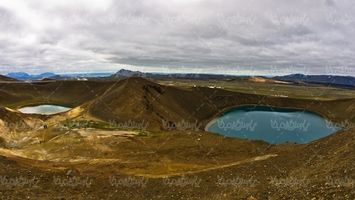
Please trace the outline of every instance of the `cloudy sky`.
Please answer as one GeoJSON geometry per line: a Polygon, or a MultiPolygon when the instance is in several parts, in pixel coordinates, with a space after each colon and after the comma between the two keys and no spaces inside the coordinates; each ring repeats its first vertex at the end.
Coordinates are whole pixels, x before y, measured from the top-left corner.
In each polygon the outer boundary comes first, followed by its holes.
{"type": "Polygon", "coordinates": [[[38,73],[47,71],[62,72],[116,71],[122,68],[145,71],[166,72],[182,72],[248,74],[262,74],[266,75],[296,73],[319,74],[355,74],[355,1],[350,0],[201,0],[54,0],[0,0],[0,73],[7,73],[13,71],[23,71],[31,73],[38,73]]]}

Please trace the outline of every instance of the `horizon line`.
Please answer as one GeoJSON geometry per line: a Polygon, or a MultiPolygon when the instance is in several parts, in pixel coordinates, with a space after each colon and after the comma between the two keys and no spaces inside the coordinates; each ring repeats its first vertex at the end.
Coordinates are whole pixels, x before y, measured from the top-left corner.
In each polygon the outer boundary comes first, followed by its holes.
{"type": "Polygon", "coordinates": [[[32,73],[24,71],[16,71],[5,73],[0,73],[0,75],[7,76],[12,73],[25,73],[29,75],[41,75],[47,73],[52,73],[56,75],[72,75],[79,74],[77,75],[84,74],[96,74],[94,73],[103,74],[113,74],[117,73],[121,70],[125,70],[133,72],[149,73],[154,74],[196,74],[211,75],[232,76],[263,76],[268,77],[272,76],[273,77],[280,76],[295,75],[316,76],[338,76],[351,77],[355,77],[355,75],[335,74],[329,74],[309,73],[302,73],[298,72],[294,73],[272,74],[228,74],[208,72],[204,73],[198,72],[185,72],[187,73],[181,72],[162,72],[150,71],[132,70],[124,68],[122,68],[116,71],[92,71],[72,72],[62,72],[46,71],[38,73],[32,73]]]}

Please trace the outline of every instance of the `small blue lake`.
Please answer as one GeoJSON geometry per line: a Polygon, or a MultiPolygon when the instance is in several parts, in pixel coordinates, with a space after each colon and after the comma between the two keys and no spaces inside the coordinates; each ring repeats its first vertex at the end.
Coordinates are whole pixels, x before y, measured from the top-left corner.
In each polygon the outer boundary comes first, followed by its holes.
{"type": "Polygon", "coordinates": [[[55,105],[39,105],[37,106],[30,106],[24,107],[19,109],[20,112],[27,114],[35,114],[50,115],[65,112],[71,109],[72,108],[66,107],[55,105]]]}
{"type": "Polygon", "coordinates": [[[215,133],[229,137],[233,137],[252,140],[262,140],[273,144],[277,144],[289,142],[304,144],[327,136],[340,130],[340,128],[335,126],[320,116],[314,113],[306,111],[294,109],[277,108],[262,106],[243,106],[235,108],[223,113],[220,117],[212,121],[207,125],[206,130],[215,133]]]}

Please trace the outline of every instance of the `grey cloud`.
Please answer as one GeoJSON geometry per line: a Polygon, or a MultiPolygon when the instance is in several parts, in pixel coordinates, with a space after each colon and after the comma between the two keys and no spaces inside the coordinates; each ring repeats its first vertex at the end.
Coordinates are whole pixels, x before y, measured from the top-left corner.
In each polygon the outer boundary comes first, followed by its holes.
{"type": "Polygon", "coordinates": [[[329,6],[335,6],[335,4],[334,0],[325,0],[326,5],[329,6]]]}
{"type": "Polygon", "coordinates": [[[355,25],[354,2],[350,0],[337,1],[333,0],[298,1],[286,0],[245,1],[235,0],[182,0],[178,1],[148,0],[130,1],[126,0],[114,1],[107,0],[75,1],[64,0],[48,3],[36,0],[14,0],[10,2],[0,2],[0,48],[0,73],[15,71],[41,72],[46,71],[64,72],[69,71],[115,71],[123,66],[134,69],[172,71],[181,69],[194,71],[202,69],[206,72],[214,73],[222,67],[224,72],[237,73],[241,71],[272,74],[285,69],[292,69],[296,72],[315,73],[327,73],[332,66],[337,67],[342,66],[346,69],[355,66],[355,43],[354,39],[355,31],[352,27],[355,25]]]}

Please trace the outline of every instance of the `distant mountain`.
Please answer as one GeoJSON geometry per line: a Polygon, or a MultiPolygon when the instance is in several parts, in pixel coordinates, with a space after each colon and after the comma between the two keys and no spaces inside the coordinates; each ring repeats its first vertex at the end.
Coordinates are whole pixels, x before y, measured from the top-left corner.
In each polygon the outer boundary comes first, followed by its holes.
{"type": "Polygon", "coordinates": [[[14,72],[12,73],[8,73],[7,76],[13,78],[19,79],[21,80],[25,80],[29,78],[30,76],[29,74],[22,72],[14,72]]]}
{"type": "MultiPolygon", "coordinates": [[[[44,73],[37,75],[38,77],[44,78],[48,78],[57,75],[55,73],[47,72],[45,73],[44,73]]],[[[33,75],[35,76],[36,76],[36,75],[33,75]]]]}
{"type": "Polygon", "coordinates": [[[22,80],[40,80],[45,78],[49,78],[56,75],[56,74],[49,72],[44,73],[36,75],[34,75],[22,72],[14,72],[12,73],[8,73],[7,76],[15,79],[22,80]]]}
{"type": "Polygon", "coordinates": [[[342,76],[322,75],[314,75],[294,74],[290,74],[292,75],[281,76],[277,76],[272,79],[283,81],[299,82],[312,83],[323,84],[335,86],[351,87],[355,87],[355,77],[347,76],[342,76]]]}
{"type": "Polygon", "coordinates": [[[12,73],[8,73],[7,76],[20,80],[75,80],[79,80],[87,78],[91,78],[108,77],[112,75],[112,73],[97,72],[79,73],[73,73],[57,74],[49,72],[44,73],[36,75],[26,73],[22,72],[16,72],[12,73]]]}
{"type": "Polygon", "coordinates": [[[120,70],[116,73],[113,75],[111,76],[116,77],[141,77],[145,76],[144,73],[143,73],[139,71],[134,71],[123,69],[120,70]]]}
{"type": "Polygon", "coordinates": [[[160,79],[165,79],[169,78],[176,79],[188,79],[199,80],[220,79],[227,79],[239,77],[237,76],[230,75],[212,74],[208,74],[182,73],[171,73],[167,74],[161,73],[146,73],[138,71],[134,71],[123,69],[121,69],[116,73],[111,76],[112,77],[126,78],[129,77],[142,77],[160,79]]]}
{"type": "Polygon", "coordinates": [[[83,78],[94,78],[103,77],[107,77],[112,75],[112,73],[104,72],[89,72],[85,73],[75,73],[71,74],[69,73],[61,74],[61,76],[66,77],[83,78]]]}
{"type": "Polygon", "coordinates": [[[50,79],[55,80],[81,80],[96,79],[100,78],[109,77],[113,74],[112,73],[104,72],[90,72],[86,73],[76,73],[72,74],[68,73],[55,75],[56,76],[51,76],[50,79]]]}
{"type": "Polygon", "coordinates": [[[18,81],[16,79],[9,77],[1,75],[0,76],[0,81],[18,81]]]}

